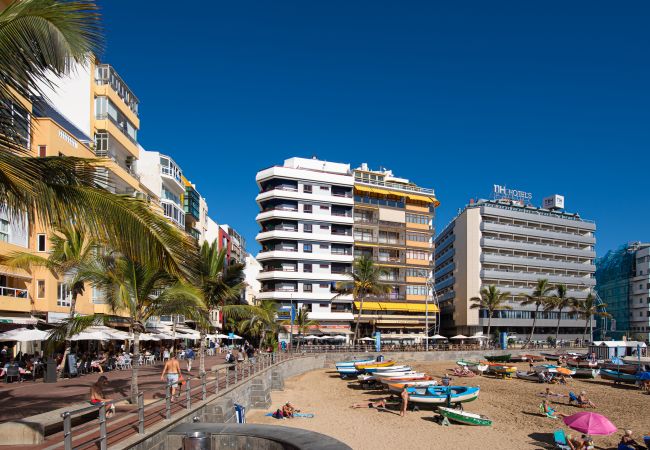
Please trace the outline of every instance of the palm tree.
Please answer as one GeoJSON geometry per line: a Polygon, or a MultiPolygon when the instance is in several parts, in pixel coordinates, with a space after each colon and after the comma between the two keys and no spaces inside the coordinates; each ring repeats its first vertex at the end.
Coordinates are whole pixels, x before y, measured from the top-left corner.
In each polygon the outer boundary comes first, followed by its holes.
{"type": "MultiPolygon", "coordinates": [[[[71,297],[69,318],[75,317],[77,297],[84,293],[86,283],[89,279],[83,269],[91,264],[98,252],[98,246],[83,227],[75,224],[68,224],[57,229],[50,239],[52,245],[51,250],[47,258],[26,252],[19,252],[13,253],[3,262],[8,266],[22,268],[28,270],[38,266],[47,268],[56,276],[63,279],[70,292],[71,297]]],[[[65,341],[65,348],[62,362],[59,368],[59,377],[63,374],[67,357],[71,350],[70,331],[69,329],[65,341]]]]}
{"type": "Polygon", "coordinates": [[[500,310],[509,310],[513,308],[505,303],[511,295],[510,292],[502,292],[494,285],[490,285],[486,288],[482,288],[480,291],[480,297],[473,297],[469,300],[474,303],[469,307],[472,309],[484,309],[488,311],[488,319],[487,338],[490,339],[491,324],[491,320],[495,311],[500,310]]]}
{"type": "Polygon", "coordinates": [[[545,311],[551,311],[557,308],[558,312],[558,317],[556,329],[555,342],[555,348],[557,348],[562,310],[566,308],[571,307],[574,303],[576,299],[572,297],[567,296],[567,286],[563,284],[559,284],[555,286],[556,294],[553,296],[548,298],[546,301],[545,311]]]}
{"type": "MultiPolygon", "coordinates": [[[[577,313],[581,318],[585,319],[585,325],[583,333],[583,343],[586,342],[586,338],[587,330],[592,323],[592,317],[596,315],[600,317],[610,317],[611,315],[603,310],[607,307],[607,303],[596,304],[596,297],[590,292],[584,300],[577,300],[572,306],[573,311],[577,313]]],[[[590,341],[593,341],[593,329],[590,333],[590,341]]]]}
{"type": "Polygon", "coordinates": [[[530,335],[522,348],[526,348],[532,340],[534,333],[537,318],[540,307],[545,304],[546,300],[549,296],[553,289],[548,280],[549,279],[538,279],[536,287],[531,295],[526,295],[526,298],[519,303],[523,306],[534,304],[536,308],[531,329],[530,335]]]}
{"type": "MultiPolygon", "coordinates": [[[[265,312],[254,306],[250,305],[239,304],[240,294],[244,286],[243,264],[238,263],[228,264],[226,258],[226,249],[218,249],[217,240],[211,244],[204,242],[199,251],[199,255],[196,259],[197,265],[195,271],[198,275],[196,284],[201,292],[202,300],[209,310],[220,309],[223,315],[224,324],[228,320],[234,320],[251,317],[255,315],[266,318],[265,312]]],[[[199,370],[201,374],[205,371],[205,335],[209,327],[209,322],[200,327],[201,339],[199,354],[199,370]]],[[[236,321],[231,328],[234,332],[238,326],[236,321]]]]}
{"type": "MultiPolygon", "coordinates": [[[[309,318],[309,313],[307,308],[304,306],[297,310],[293,323],[293,325],[297,328],[298,334],[298,342],[297,349],[299,349],[303,335],[308,331],[310,327],[319,325],[317,321],[311,320],[309,318]]],[[[292,321],[288,320],[283,323],[290,324],[292,321]]]]}
{"type": "Polygon", "coordinates": [[[154,262],[175,275],[191,275],[187,268],[192,266],[193,240],[170,224],[162,215],[154,212],[146,202],[126,195],[116,195],[103,188],[96,171],[99,161],[70,157],[31,158],[27,137],[30,131],[29,117],[23,106],[31,96],[45,98],[45,89],[56,87],[52,79],[69,74],[73,66],[70,62],[85,63],[102,49],[102,37],[97,6],[92,1],[22,0],[12,2],[0,12],[0,104],[4,105],[0,110],[0,204],[4,205],[12,218],[22,218],[25,213],[29,222],[55,228],[64,223],[83,223],[98,241],[111,242],[111,246],[127,257],[148,264],[154,262]]]}
{"type": "Polygon", "coordinates": [[[382,276],[386,275],[387,271],[376,265],[369,257],[362,257],[355,259],[353,265],[353,270],[351,274],[347,274],[352,281],[338,282],[335,289],[340,293],[337,296],[351,293],[354,299],[359,302],[359,310],[357,315],[352,345],[355,345],[358,335],[359,325],[363,309],[364,300],[369,296],[374,295],[380,295],[391,291],[391,286],[381,281],[382,276]]]}
{"type": "Polygon", "coordinates": [[[259,338],[259,343],[260,347],[265,343],[267,332],[277,330],[277,324],[275,320],[278,308],[277,303],[271,300],[264,300],[257,306],[264,314],[254,313],[248,318],[240,322],[238,326],[238,331],[255,338],[259,338]]]}
{"type": "MultiPolygon", "coordinates": [[[[145,324],[150,318],[165,315],[181,314],[199,323],[206,321],[207,312],[199,290],[184,283],[158,267],[147,266],[115,254],[108,254],[96,259],[93,263],[81,269],[94,286],[103,292],[111,311],[125,319],[133,336],[135,361],[139,361],[139,335],[145,331],[145,324]]],[[[138,393],[138,365],[134,364],[132,372],[131,387],[132,401],[136,401],[138,393]]],[[[86,324],[91,319],[84,318],[86,324]]]]}

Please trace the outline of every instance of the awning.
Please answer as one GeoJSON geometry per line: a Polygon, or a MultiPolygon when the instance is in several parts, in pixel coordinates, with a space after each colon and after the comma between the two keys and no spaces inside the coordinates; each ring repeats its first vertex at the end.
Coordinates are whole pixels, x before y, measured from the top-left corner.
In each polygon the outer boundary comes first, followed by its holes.
{"type": "Polygon", "coordinates": [[[354,189],[361,192],[372,193],[376,194],[389,195],[407,197],[411,199],[428,203],[433,203],[437,206],[440,203],[435,197],[418,194],[404,192],[399,190],[391,190],[378,187],[371,187],[363,185],[359,185],[355,184],[354,189]]]}
{"type": "Polygon", "coordinates": [[[30,280],[32,279],[32,276],[25,270],[17,268],[13,268],[5,265],[0,265],[0,274],[6,275],[8,276],[30,280]]]}
{"type": "MultiPolygon", "coordinates": [[[[364,302],[363,307],[364,310],[375,311],[393,311],[416,312],[427,312],[427,305],[424,303],[403,303],[381,302],[364,302]]],[[[429,303],[428,307],[428,311],[432,313],[436,313],[440,311],[437,306],[429,303]]],[[[354,305],[357,310],[360,309],[360,302],[354,302],[354,305]]]]}
{"type": "Polygon", "coordinates": [[[1,316],[0,319],[0,323],[8,323],[28,325],[34,325],[38,323],[39,319],[32,317],[11,317],[1,316]]]}
{"type": "Polygon", "coordinates": [[[322,333],[327,334],[348,334],[350,335],[354,333],[349,330],[350,329],[342,328],[338,328],[320,327],[319,329],[322,333]]]}
{"type": "Polygon", "coordinates": [[[407,193],[406,196],[410,199],[424,202],[429,203],[435,203],[436,207],[440,202],[434,197],[407,193]]]}

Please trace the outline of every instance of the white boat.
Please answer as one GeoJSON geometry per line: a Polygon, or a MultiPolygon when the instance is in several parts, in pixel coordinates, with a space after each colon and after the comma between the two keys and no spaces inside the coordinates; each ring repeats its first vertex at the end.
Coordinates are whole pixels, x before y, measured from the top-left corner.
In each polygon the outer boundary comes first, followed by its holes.
{"type": "Polygon", "coordinates": [[[366,381],[377,380],[385,378],[403,377],[412,376],[418,373],[411,371],[404,371],[402,372],[386,372],[367,374],[361,374],[357,376],[359,381],[366,381]]]}
{"type": "Polygon", "coordinates": [[[427,376],[425,373],[422,373],[411,371],[407,372],[399,373],[375,373],[374,375],[376,379],[381,379],[402,378],[421,378],[427,376]]]}

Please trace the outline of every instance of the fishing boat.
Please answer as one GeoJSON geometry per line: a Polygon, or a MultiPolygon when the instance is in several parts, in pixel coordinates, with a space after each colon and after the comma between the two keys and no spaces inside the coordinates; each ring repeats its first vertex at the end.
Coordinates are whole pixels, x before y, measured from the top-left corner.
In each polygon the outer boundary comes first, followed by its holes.
{"type": "Polygon", "coordinates": [[[435,404],[439,405],[470,402],[474,400],[479,396],[480,387],[458,386],[428,386],[426,387],[408,387],[407,391],[409,395],[409,401],[416,403],[435,404]]]}
{"type": "Polygon", "coordinates": [[[639,369],[639,364],[618,364],[614,363],[607,361],[609,362],[603,362],[597,365],[602,369],[606,369],[614,371],[621,372],[629,374],[635,374],[639,369]]]}
{"type": "Polygon", "coordinates": [[[537,365],[532,367],[532,371],[533,370],[539,373],[542,372],[557,373],[557,370],[560,366],[555,365],[551,364],[540,364],[542,365],[537,365]]]}
{"type": "Polygon", "coordinates": [[[350,367],[354,368],[356,363],[370,363],[374,362],[374,359],[370,359],[366,358],[367,359],[359,359],[347,361],[343,361],[335,363],[335,366],[337,369],[346,367],[350,367]]]}
{"type": "Polygon", "coordinates": [[[363,362],[357,363],[355,363],[355,367],[360,370],[364,370],[376,368],[386,367],[393,366],[395,365],[395,361],[389,360],[385,361],[383,361],[379,362],[375,361],[368,363],[363,362]]]}
{"type": "Polygon", "coordinates": [[[572,359],[568,359],[566,362],[567,365],[571,367],[578,368],[596,368],[598,367],[598,363],[594,361],[584,360],[574,358],[572,359]]]}
{"type": "Polygon", "coordinates": [[[390,372],[384,373],[374,373],[373,376],[377,379],[386,379],[409,378],[422,378],[428,375],[423,373],[411,371],[406,372],[402,372],[394,373],[390,372]]]}
{"type": "Polygon", "coordinates": [[[456,361],[456,364],[460,366],[466,366],[470,368],[472,367],[470,366],[476,366],[482,363],[478,362],[480,361],[462,360],[463,359],[456,361]]]}
{"type": "Polygon", "coordinates": [[[557,361],[561,355],[559,355],[554,353],[540,352],[542,356],[544,356],[546,360],[553,361],[557,361]]]}
{"type": "Polygon", "coordinates": [[[495,367],[491,368],[491,372],[492,372],[497,375],[502,376],[510,377],[517,372],[517,368],[515,367],[501,366],[503,367],[495,367]]]}
{"type": "Polygon", "coordinates": [[[487,371],[489,367],[487,364],[478,364],[480,365],[468,367],[470,370],[481,375],[487,371]]]}
{"type": "Polygon", "coordinates": [[[490,355],[485,357],[485,359],[489,362],[507,362],[511,359],[511,354],[508,354],[504,355],[490,355]]]}
{"type": "Polygon", "coordinates": [[[528,361],[528,359],[526,355],[514,355],[510,357],[509,362],[524,362],[528,361]]]}
{"type": "Polygon", "coordinates": [[[536,362],[541,362],[545,361],[546,358],[543,356],[539,355],[525,354],[527,355],[522,355],[525,356],[529,361],[536,362]]]}
{"type": "Polygon", "coordinates": [[[477,414],[467,412],[462,410],[449,408],[445,407],[438,407],[437,409],[439,414],[448,419],[452,421],[469,425],[480,426],[492,426],[492,421],[485,416],[477,414]]]}
{"type": "Polygon", "coordinates": [[[368,368],[361,370],[362,373],[373,374],[371,373],[382,372],[397,372],[410,371],[412,367],[404,365],[399,365],[401,366],[380,367],[376,367],[368,368]]]}
{"type": "Polygon", "coordinates": [[[392,372],[384,374],[372,373],[368,374],[359,374],[357,377],[358,380],[362,382],[367,382],[377,380],[384,378],[388,378],[405,377],[413,376],[416,372],[408,371],[402,372],[392,372]]]}
{"type": "Polygon", "coordinates": [[[401,392],[404,388],[411,387],[423,387],[434,386],[438,385],[438,381],[431,379],[429,380],[425,379],[421,379],[423,380],[403,381],[396,382],[392,380],[381,380],[381,382],[387,386],[390,392],[395,393],[401,392]]]}
{"type": "Polygon", "coordinates": [[[516,372],[515,374],[517,378],[526,380],[531,381],[540,382],[540,378],[538,372],[532,371],[533,372],[517,371],[516,372]]]}
{"type": "Polygon", "coordinates": [[[599,375],[600,371],[599,369],[587,368],[577,368],[575,369],[575,373],[573,376],[577,378],[591,378],[591,379],[595,378],[599,375]]]}
{"type": "Polygon", "coordinates": [[[618,372],[614,370],[606,369],[601,369],[600,374],[601,378],[617,382],[630,383],[636,383],[637,379],[635,375],[621,372],[618,372]]]}

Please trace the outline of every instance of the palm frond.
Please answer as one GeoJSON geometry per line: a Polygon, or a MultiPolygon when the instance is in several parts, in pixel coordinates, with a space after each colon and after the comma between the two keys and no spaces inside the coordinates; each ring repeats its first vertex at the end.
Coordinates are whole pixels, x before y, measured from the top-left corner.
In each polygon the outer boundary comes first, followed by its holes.
{"type": "Polygon", "coordinates": [[[97,315],[92,315],[69,317],[61,320],[53,329],[46,343],[48,350],[51,350],[65,341],[70,336],[80,333],[91,326],[100,325],[106,325],[111,317],[101,314],[95,314],[97,315]]]}

